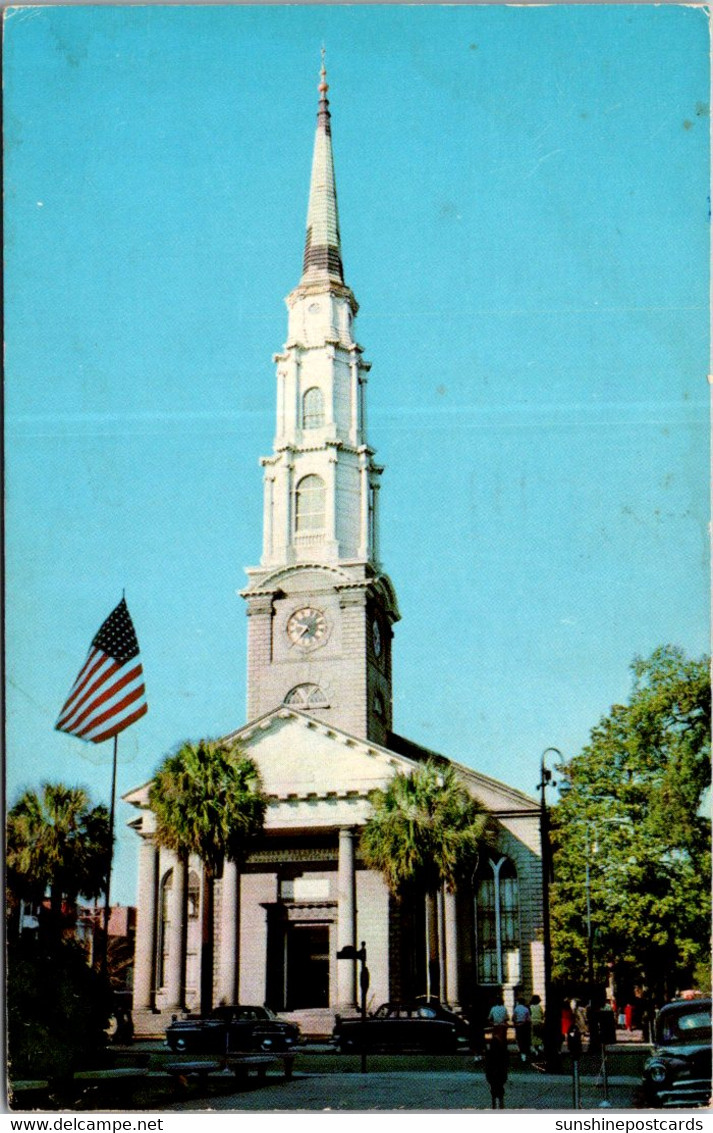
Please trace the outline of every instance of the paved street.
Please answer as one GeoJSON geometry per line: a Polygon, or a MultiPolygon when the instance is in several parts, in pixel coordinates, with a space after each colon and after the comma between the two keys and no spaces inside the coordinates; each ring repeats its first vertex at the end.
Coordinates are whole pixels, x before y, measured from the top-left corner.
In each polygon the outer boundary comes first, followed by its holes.
{"type": "MultiPolygon", "coordinates": [[[[286,1082],[277,1077],[268,1080],[266,1085],[210,1098],[194,1097],[166,1106],[166,1112],[235,1111],[267,1112],[271,1111],[448,1110],[490,1109],[490,1095],[483,1073],[476,1067],[470,1066],[459,1071],[393,1071],[362,1074],[296,1073],[292,1081],[286,1082]]],[[[505,1098],[506,1108],[526,1110],[566,1110],[572,1108],[572,1082],[569,1076],[543,1075],[529,1071],[511,1073],[506,1089],[505,1098]]],[[[614,1109],[633,1108],[637,1079],[629,1076],[610,1079],[609,1096],[614,1109]]],[[[603,1100],[602,1084],[592,1076],[582,1081],[582,1108],[597,1109],[603,1100]]]]}

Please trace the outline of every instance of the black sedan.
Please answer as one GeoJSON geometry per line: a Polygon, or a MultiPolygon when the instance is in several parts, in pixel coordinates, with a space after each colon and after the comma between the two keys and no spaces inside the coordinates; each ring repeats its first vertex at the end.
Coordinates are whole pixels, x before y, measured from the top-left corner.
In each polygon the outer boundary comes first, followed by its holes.
{"type": "Polygon", "coordinates": [[[707,1105],[711,1098],[712,1058],[711,1049],[711,999],[677,1000],[663,1007],[656,1020],[654,1050],[644,1067],[643,1092],[645,1104],[658,1107],[707,1105]]]}
{"type": "Polygon", "coordinates": [[[413,1050],[449,1054],[457,1050],[459,1040],[465,1033],[462,1019],[435,1001],[423,1001],[409,1004],[389,1003],[383,1005],[365,1019],[360,1017],[342,1018],[338,1016],[333,1032],[333,1039],[342,1053],[359,1052],[370,1050],[409,1051],[413,1050]]]}
{"type": "Polygon", "coordinates": [[[166,1043],[173,1051],[182,1052],[221,1054],[249,1051],[271,1051],[286,1052],[295,1048],[300,1038],[300,1028],[295,1024],[278,1018],[269,1008],[249,1005],[219,1006],[207,1017],[189,1016],[183,1019],[175,1019],[166,1030],[166,1043]]]}

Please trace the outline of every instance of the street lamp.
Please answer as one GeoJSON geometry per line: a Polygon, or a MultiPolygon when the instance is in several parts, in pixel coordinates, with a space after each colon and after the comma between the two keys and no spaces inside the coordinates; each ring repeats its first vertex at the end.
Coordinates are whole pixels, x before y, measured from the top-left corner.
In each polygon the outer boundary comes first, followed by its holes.
{"type": "Polygon", "coordinates": [[[366,1004],[370,978],[369,971],[366,965],[367,954],[365,942],[362,941],[359,951],[352,945],[347,945],[341,948],[336,954],[337,960],[351,960],[360,962],[360,973],[359,977],[360,991],[360,1003],[362,1047],[361,1056],[361,1072],[365,1074],[367,1070],[366,1055],[366,1038],[364,1025],[366,1018],[366,1004]]]}
{"type": "Polygon", "coordinates": [[[547,757],[551,754],[558,756],[560,760],[564,758],[560,750],[554,747],[549,747],[542,752],[540,770],[540,781],[537,788],[540,792],[540,822],[543,912],[544,985],[545,997],[545,1056],[548,1069],[556,1069],[559,1061],[559,1045],[555,1036],[559,1034],[560,1021],[554,1015],[554,1005],[552,990],[552,958],[549,890],[552,871],[552,858],[549,815],[546,796],[547,785],[556,786],[551,770],[547,765],[547,757]]]}

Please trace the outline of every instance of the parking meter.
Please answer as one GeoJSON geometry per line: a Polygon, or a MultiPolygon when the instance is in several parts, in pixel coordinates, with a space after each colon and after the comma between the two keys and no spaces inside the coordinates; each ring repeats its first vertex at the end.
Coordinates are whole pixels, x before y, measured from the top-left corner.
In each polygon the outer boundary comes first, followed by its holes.
{"type": "Polygon", "coordinates": [[[569,1052],[573,1059],[579,1059],[582,1053],[582,1038],[578,1027],[574,1025],[569,1030],[567,1034],[567,1044],[569,1052]]]}
{"type": "Polygon", "coordinates": [[[568,1031],[566,1036],[568,1049],[572,1059],[573,1091],[573,1105],[574,1109],[580,1109],[580,1103],[579,1061],[582,1051],[582,1041],[579,1029],[575,1024],[568,1031]]]}

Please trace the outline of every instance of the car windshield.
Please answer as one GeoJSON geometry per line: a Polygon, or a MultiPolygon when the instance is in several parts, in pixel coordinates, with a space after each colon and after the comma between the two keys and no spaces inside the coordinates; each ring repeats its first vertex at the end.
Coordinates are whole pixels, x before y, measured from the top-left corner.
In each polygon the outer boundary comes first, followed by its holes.
{"type": "Polygon", "coordinates": [[[389,1004],[382,1004],[374,1013],[374,1018],[385,1018],[394,1013],[394,1009],[393,1005],[389,1004]]]}
{"type": "Polygon", "coordinates": [[[662,1012],[658,1022],[657,1033],[658,1043],[665,1043],[677,1042],[681,1043],[698,1042],[711,1042],[711,1012],[710,1007],[698,1007],[680,1011],[662,1012]]]}
{"type": "Polygon", "coordinates": [[[257,1006],[221,1006],[214,1009],[212,1013],[213,1018],[224,1020],[235,1020],[252,1021],[263,1020],[274,1017],[265,1007],[257,1006]]]}

